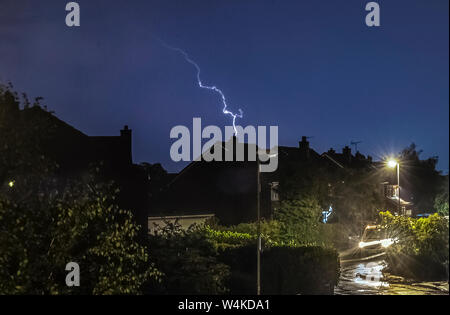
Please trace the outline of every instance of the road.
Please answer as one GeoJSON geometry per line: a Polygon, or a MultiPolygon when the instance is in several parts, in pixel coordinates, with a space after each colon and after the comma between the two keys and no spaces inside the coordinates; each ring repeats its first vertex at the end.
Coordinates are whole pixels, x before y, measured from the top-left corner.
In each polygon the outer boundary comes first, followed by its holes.
{"type": "Polygon", "coordinates": [[[391,277],[387,280],[383,278],[382,269],[387,265],[383,258],[385,256],[381,254],[379,256],[368,259],[358,259],[342,260],[341,265],[341,272],[340,281],[335,290],[336,295],[449,295],[449,285],[447,281],[437,282],[428,282],[406,283],[398,278],[391,277]]]}

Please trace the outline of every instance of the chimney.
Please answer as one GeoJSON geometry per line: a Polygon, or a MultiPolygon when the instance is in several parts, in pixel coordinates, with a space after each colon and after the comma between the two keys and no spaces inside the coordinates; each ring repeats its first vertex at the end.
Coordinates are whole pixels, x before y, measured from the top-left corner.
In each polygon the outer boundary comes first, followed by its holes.
{"type": "Polygon", "coordinates": [[[342,149],[343,155],[347,162],[350,163],[352,158],[351,149],[350,147],[346,146],[342,149]]]}
{"type": "Polygon", "coordinates": [[[124,160],[129,164],[132,164],[132,130],[126,125],[123,127],[125,128],[120,131],[121,139],[123,146],[124,153],[123,151],[124,160]]]}
{"type": "Polygon", "coordinates": [[[331,147],[328,151],[328,154],[335,154],[335,150],[332,148],[331,147]]]}
{"type": "Polygon", "coordinates": [[[302,159],[309,159],[310,156],[310,152],[309,143],[306,136],[302,136],[302,141],[299,142],[300,155],[302,159]]]}

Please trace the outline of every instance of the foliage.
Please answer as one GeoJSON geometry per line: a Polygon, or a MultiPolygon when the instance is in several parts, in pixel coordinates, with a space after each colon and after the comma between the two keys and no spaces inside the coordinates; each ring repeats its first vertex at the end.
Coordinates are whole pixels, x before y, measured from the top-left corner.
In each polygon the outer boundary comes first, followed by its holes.
{"type": "MultiPolygon", "coordinates": [[[[298,201],[284,202],[280,212],[277,212],[278,220],[261,220],[260,226],[262,243],[264,247],[279,246],[320,245],[327,247],[344,248],[348,248],[348,232],[343,225],[338,223],[328,224],[324,224],[317,221],[320,216],[316,208],[316,217],[310,220],[302,212],[312,210],[304,207],[308,203],[298,201]],[[283,216],[283,221],[279,220],[283,216]],[[288,208],[287,205],[293,208],[288,208]],[[286,210],[286,213],[281,212],[286,210]]],[[[234,226],[222,226],[216,223],[210,225],[208,229],[211,238],[221,246],[225,247],[230,246],[240,246],[256,242],[258,233],[258,222],[252,222],[250,223],[244,223],[234,226]]]]}
{"type": "Polygon", "coordinates": [[[0,86],[0,267],[0,294],[135,294],[141,292],[141,286],[149,279],[158,278],[158,272],[148,261],[147,249],[137,242],[138,227],[131,213],[118,207],[117,196],[118,192],[113,185],[99,180],[97,172],[85,172],[80,178],[58,177],[58,165],[46,156],[42,144],[56,131],[48,113],[40,116],[41,110],[33,111],[33,107],[39,107],[41,98],[35,100],[32,109],[25,95],[22,99],[23,107],[28,110],[20,110],[20,99],[10,86],[0,86]],[[69,288],[65,282],[65,265],[70,262],[76,262],[80,265],[81,286],[69,288]]]}
{"type": "MultiPolygon", "coordinates": [[[[55,166],[47,161],[40,147],[43,138],[47,136],[51,129],[47,121],[37,118],[32,125],[29,123],[28,118],[19,107],[20,102],[17,93],[12,91],[12,86],[4,86],[0,84],[0,179],[0,183],[13,180],[13,175],[26,174],[35,170],[47,171],[55,166]]],[[[34,104],[35,107],[39,106],[39,99],[34,104]]],[[[30,101],[26,100],[27,104],[30,101]]]]}
{"type": "Polygon", "coordinates": [[[150,278],[159,276],[157,270],[148,263],[148,255],[145,247],[140,246],[136,240],[138,229],[130,212],[118,208],[115,199],[116,193],[111,185],[100,184],[92,180],[67,184],[62,190],[58,190],[58,182],[51,183],[43,182],[29,182],[18,180],[12,190],[0,194],[0,275],[0,292],[4,294],[138,294],[142,284],[150,278]],[[68,288],[65,283],[65,265],[73,261],[80,265],[81,287],[68,288]]]}
{"type": "MultiPolygon", "coordinates": [[[[327,246],[317,246],[298,241],[283,235],[284,224],[275,220],[261,222],[261,232],[262,246],[261,261],[262,293],[267,294],[296,294],[331,293],[334,286],[337,282],[339,277],[339,261],[337,251],[327,246]]],[[[257,223],[246,223],[231,227],[224,227],[220,226],[206,227],[207,236],[215,245],[219,254],[219,260],[231,267],[231,275],[228,279],[227,284],[232,294],[255,294],[256,272],[257,233],[257,223]]],[[[321,227],[326,225],[320,224],[321,227]]]]}
{"type": "Polygon", "coordinates": [[[320,240],[322,244],[326,247],[331,247],[335,248],[339,250],[346,250],[354,245],[351,242],[349,238],[349,232],[347,228],[344,224],[338,223],[328,223],[326,224],[319,224],[319,230],[320,240]]]}
{"type": "Polygon", "coordinates": [[[275,219],[281,223],[280,233],[278,237],[281,241],[286,242],[294,241],[300,244],[316,243],[322,241],[320,233],[320,222],[322,215],[322,211],[316,199],[308,197],[282,201],[280,207],[275,214],[275,219]]]}
{"type": "MultiPolygon", "coordinates": [[[[256,279],[256,252],[257,236],[254,224],[241,224],[228,230],[224,227],[204,225],[192,227],[186,231],[182,230],[177,223],[173,224],[168,223],[156,233],[150,237],[150,249],[154,256],[156,267],[164,273],[160,283],[154,283],[148,288],[153,292],[164,294],[254,294],[256,279]]],[[[263,292],[268,293],[287,294],[300,293],[330,293],[339,276],[339,265],[338,254],[334,249],[317,246],[302,246],[294,242],[286,243],[279,243],[274,241],[267,235],[263,235],[262,266],[263,292]]],[[[280,223],[264,222],[265,227],[276,226],[280,223]]]]}
{"type": "MultiPolygon", "coordinates": [[[[339,278],[339,259],[336,251],[318,246],[311,246],[283,245],[281,246],[272,246],[264,249],[261,254],[261,292],[264,294],[304,294],[331,293],[339,278]]],[[[254,244],[237,247],[233,247],[223,248],[220,252],[220,260],[231,267],[232,274],[229,280],[228,284],[233,294],[256,294],[256,246],[254,244]]]]}
{"type": "Polygon", "coordinates": [[[434,207],[435,199],[439,192],[442,186],[443,177],[436,168],[438,161],[438,157],[432,157],[422,160],[420,158],[422,151],[417,149],[417,147],[413,142],[409,147],[405,148],[400,154],[399,159],[401,163],[400,181],[403,188],[413,193],[414,197],[414,204],[417,209],[424,213],[432,212],[434,207]]]}
{"type": "Polygon", "coordinates": [[[217,250],[215,245],[209,237],[211,231],[207,231],[204,227],[194,226],[187,230],[182,230],[177,223],[173,224],[168,222],[164,227],[157,230],[155,234],[149,237],[149,245],[150,249],[153,254],[153,260],[157,268],[162,271],[163,275],[160,282],[153,281],[148,289],[151,293],[168,294],[223,294],[227,292],[227,288],[224,283],[229,275],[229,267],[217,260],[217,250]]]}
{"type": "MultiPolygon", "coordinates": [[[[322,211],[332,206],[334,212],[329,219],[328,223],[340,223],[346,232],[350,234],[359,234],[367,223],[376,219],[379,211],[383,205],[383,197],[380,189],[381,175],[378,171],[368,167],[364,164],[345,168],[333,167],[322,161],[315,162],[312,160],[299,163],[295,160],[292,164],[288,162],[280,168],[280,180],[282,184],[280,190],[281,200],[287,201],[287,208],[298,207],[301,200],[305,199],[311,209],[318,211],[313,215],[319,217],[322,211]],[[318,208],[322,209],[319,214],[318,208]],[[288,204],[294,202],[293,206],[288,204]]],[[[318,241],[323,241],[320,237],[318,241]]]]}
{"type": "Polygon", "coordinates": [[[335,250],[318,246],[280,246],[271,248],[262,254],[262,273],[265,279],[262,285],[262,289],[265,294],[332,294],[334,286],[338,283],[340,268],[338,254],[335,250]]]}
{"type": "Polygon", "coordinates": [[[341,181],[335,185],[333,192],[334,199],[333,206],[336,213],[337,221],[345,226],[346,230],[349,230],[350,234],[359,234],[363,230],[367,223],[375,221],[377,219],[379,211],[383,208],[384,202],[383,195],[381,194],[380,183],[381,182],[380,175],[376,170],[347,170],[341,177],[341,181]]]}
{"type": "Polygon", "coordinates": [[[225,231],[227,230],[222,231],[214,230],[209,227],[206,227],[207,237],[208,239],[213,240],[217,248],[221,246],[241,246],[250,244],[256,242],[257,237],[257,233],[245,233],[230,231],[225,231]]]}
{"type": "Polygon", "coordinates": [[[449,214],[449,186],[448,175],[443,179],[443,184],[441,188],[441,192],[436,196],[434,203],[434,207],[436,212],[442,216],[448,216],[449,214]]]}
{"type": "MultiPolygon", "coordinates": [[[[252,222],[250,223],[241,223],[235,226],[224,227],[226,226],[215,225],[209,228],[211,238],[213,238],[216,242],[221,243],[235,245],[243,245],[243,240],[256,241],[258,233],[258,222],[252,222]]],[[[268,243],[281,243],[283,238],[281,233],[282,225],[278,220],[266,220],[262,219],[260,226],[262,239],[268,243]]]]}
{"type": "Polygon", "coordinates": [[[449,248],[449,221],[435,213],[427,218],[421,218],[417,219],[403,216],[395,216],[388,212],[383,212],[379,214],[381,215],[382,223],[387,228],[388,234],[392,238],[397,240],[396,243],[389,247],[387,251],[387,258],[390,270],[398,274],[413,278],[429,280],[439,279],[448,276],[449,248]]]}

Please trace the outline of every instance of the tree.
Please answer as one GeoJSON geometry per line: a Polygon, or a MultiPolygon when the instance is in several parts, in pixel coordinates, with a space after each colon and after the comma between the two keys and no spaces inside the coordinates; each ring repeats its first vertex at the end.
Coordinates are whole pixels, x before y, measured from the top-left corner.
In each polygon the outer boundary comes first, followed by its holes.
{"type": "Polygon", "coordinates": [[[435,197],[434,206],[435,211],[442,216],[448,216],[449,214],[449,184],[448,175],[443,178],[443,183],[441,187],[440,193],[435,197]]]}
{"type": "Polygon", "coordinates": [[[138,229],[130,212],[121,209],[115,204],[118,191],[114,191],[112,184],[101,184],[92,177],[85,181],[75,181],[68,183],[60,190],[61,182],[54,178],[47,180],[21,177],[17,179],[13,187],[0,193],[0,286],[0,294],[138,294],[142,286],[149,278],[157,278],[158,271],[150,264],[147,249],[137,242],[138,229]],[[81,287],[68,288],[65,283],[65,265],[70,262],[77,262],[81,269],[81,287]]]}
{"type": "MultiPolygon", "coordinates": [[[[280,183],[281,181],[281,200],[301,201],[305,197],[315,201],[319,218],[323,210],[328,210],[331,204],[333,209],[333,213],[328,222],[332,223],[340,222],[345,226],[345,230],[351,233],[359,233],[368,221],[375,220],[378,216],[378,212],[382,209],[383,201],[380,186],[381,181],[379,172],[369,167],[353,167],[349,166],[344,168],[331,167],[322,161],[308,162],[301,163],[295,162],[281,170],[280,183]]],[[[285,209],[293,209],[290,205],[285,209]]]]}
{"type": "Polygon", "coordinates": [[[275,219],[281,222],[281,234],[283,237],[282,241],[286,242],[295,241],[300,244],[315,243],[320,239],[320,231],[319,227],[322,211],[317,200],[308,196],[299,197],[299,198],[282,201],[280,208],[275,214],[275,219]]]}
{"type": "Polygon", "coordinates": [[[367,223],[375,221],[378,217],[378,213],[383,208],[383,197],[381,193],[380,185],[381,181],[376,170],[355,170],[347,169],[341,177],[341,181],[336,184],[333,194],[334,196],[334,207],[336,210],[336,216],[340,222],[344,224],[354,233],[360,233],[367,223]]]}
{"type": "Polygon", "coordinates": [[[413,142],[409,147],[405,148],[400,154],[399,158],[401,165],[400,180],[402,187],[411,192],[414,197],[413,201],[416,208],[422,212],[431,212],[434,208],[435,199],[439,192],[442,186],[441,185],[443,178],[439,171],[435,169],[438,161],[438,157],[431,157],[422,161],[420,158],[422,151],[417,149],[417,147],[413,142]]]}
{"type": "MultiPolygon", "coordinates": [[[[58,176],[58,165],[46,156],[41,144],[52,130],[51,122],[45,114],[31,119],[19,107],[20,103],[17,93],[12,92],[10,87],[0,86],[0,267],[0,294],[138,294],[146,280],[158,278],[159,272],[149,263],[148,250],[137,242],[137,233],[139,229],[130,211],[120,209],[117,205],[117,197],[118,191],[112,183],[106,183],[98,178],[98,170],[86,172],[79,177],[58,176]],[[77,262],[81,270],[81,287],[67,287],[65,281],[66,272],[65,267],[68,262],[77,262]]],[[[34,106],[39,106],[38,99],[34,106]]]]}

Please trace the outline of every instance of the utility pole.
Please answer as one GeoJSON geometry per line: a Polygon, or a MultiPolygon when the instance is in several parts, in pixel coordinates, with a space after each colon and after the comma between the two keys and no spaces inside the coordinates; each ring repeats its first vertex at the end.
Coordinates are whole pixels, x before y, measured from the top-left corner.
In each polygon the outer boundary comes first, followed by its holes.
{"type": "Polygon", "coordinates": [[[391,168],[397,167],[397,176],[398,194],[398,212],[399,214],[406,214],[406,210],[405,213],[403,213],[403,212],[401,208],[400,188],[400,162],[397,161],[393,159],[389,160],[387,163],[387,165],[391,168]]]}
{"type": "Polygon", "coordinates": [[[398,192],[398,210],[399,214],[405,214],[407,213],[402,213],[401,205],[400,192],[400,163],[397,163],[397,176],[398,192]]]}
{"type": "Polygon", "coordinates": [[[261,295],[261,281],[260,277],[261,269],[260,262],[261,264],[261,256],[260,258],[261,250],[261,229],[260,222],[261,224],[260,211],[260,200],[261,188],[260,173],[260,169],[259,154],[257,157],[257,295],[261,295]]]}

